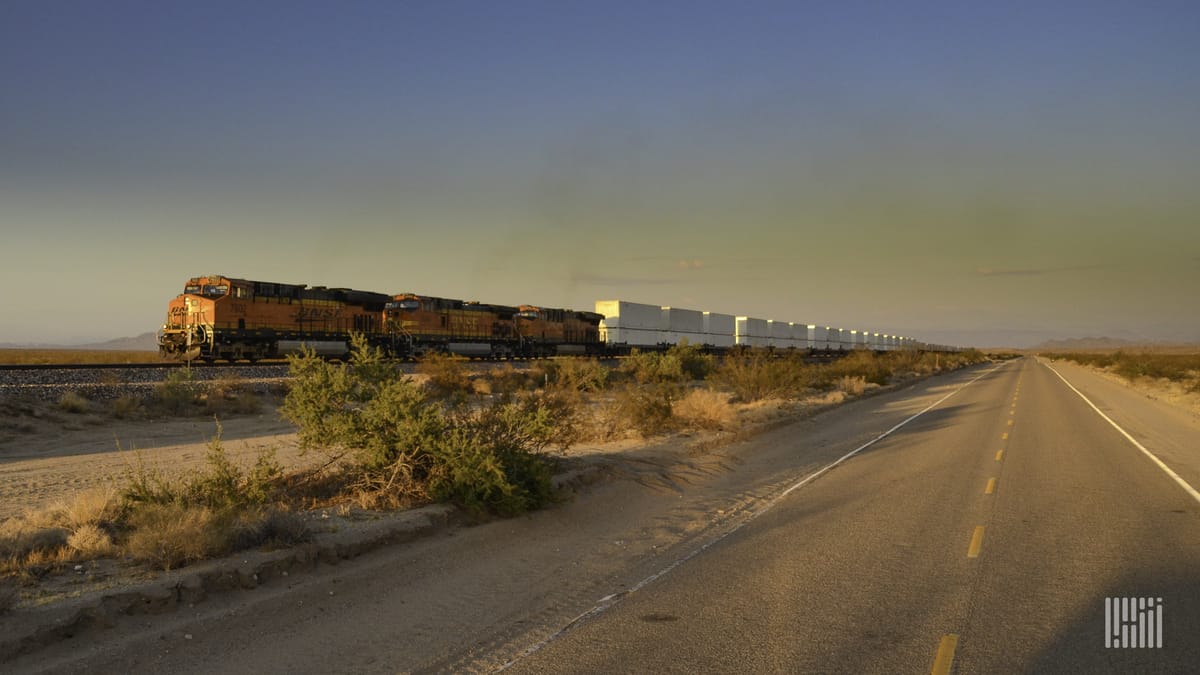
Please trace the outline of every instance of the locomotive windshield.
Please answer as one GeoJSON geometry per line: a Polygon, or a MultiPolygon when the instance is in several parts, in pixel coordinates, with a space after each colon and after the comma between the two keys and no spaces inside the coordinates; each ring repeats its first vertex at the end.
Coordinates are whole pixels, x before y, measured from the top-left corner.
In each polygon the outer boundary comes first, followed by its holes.
{"type": "Polygon", "coordinates": [[[227,294],[229,289],[228,285],[205,285],[202,293],[207,296],[223,296],[227,294]]]}
{"type": "Polygon", "coordinates": [[[517,317],[525,319],[535,320],[539,318],[539,314],[537,311],[527,310],[525,311],[521,311],[516,314],[517,317]]]}
{"type": "Polygon", "coordinates": [[[184,293],[187,294],[200,294],[202,289],[201,285],[186,285],[184,293]]]}
{"type": "Polygon", "coordinates": [[[398,301],[386,303],[385,308],[391,310],[416,310],[420,308],[420,302],[417,300],[401,300],[403,301],[398,301]]]}

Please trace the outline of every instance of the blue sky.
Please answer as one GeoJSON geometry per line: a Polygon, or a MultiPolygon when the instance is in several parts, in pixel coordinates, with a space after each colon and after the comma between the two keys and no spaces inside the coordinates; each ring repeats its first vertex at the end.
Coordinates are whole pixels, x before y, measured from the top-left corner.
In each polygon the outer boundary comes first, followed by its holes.
{"type": "Polygon", "coordinates": [[[1200,10],[1192,3],[253,2],[13,2],[0,4],[0,280],[5,286],[0,342],[72,342],[153,331],[188,277],[205,274],[580,308],[611,298],[895,333],[960,344],[1004,345],[1075,335],[1200,341],[1195,292],[1200,286],[1200,82],[1200,10]]]}

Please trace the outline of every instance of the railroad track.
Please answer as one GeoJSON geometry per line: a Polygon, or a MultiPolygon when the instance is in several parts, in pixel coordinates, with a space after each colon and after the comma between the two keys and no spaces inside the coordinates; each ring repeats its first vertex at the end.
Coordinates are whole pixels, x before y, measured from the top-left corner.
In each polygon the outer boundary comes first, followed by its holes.
{"type": "MultiPolygon", "coordinates": [[[[66,363],[58,364],[0,364],[0,371],[78,370],[117,370],[121,369],[138,370],[157,369],[162,370],[189,367],[184,362],[158,362],[156,363],[95,363],[73,364],[66,363]]],[[[198,369],[252,367],[287,366],[286,360],[276,360],[274,361],[260,361],[256,363],[237,362],[233,363],[223,362],[193,362],[190,367],[198,369]]]]}

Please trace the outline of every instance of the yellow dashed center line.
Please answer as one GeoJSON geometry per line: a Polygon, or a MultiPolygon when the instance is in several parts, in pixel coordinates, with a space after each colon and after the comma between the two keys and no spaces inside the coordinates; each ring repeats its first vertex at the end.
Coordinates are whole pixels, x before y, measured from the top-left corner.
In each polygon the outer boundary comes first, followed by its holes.
{"type": "Polygon", "coordinates": [[[995,456],[995,461],[997,461],[998,462],[1002,460],[1003,453],[1004,451],[1002,450],[998,450],[995,456]]]}
{"type": "Polygon", "coordinates": [[[982,525],[975,528],[968,550],[967,555],[968,558],[978,558],[982,544],[985,529],[982,525]]]}
{"type": "Polygon", "coordinates": [[[997,478],[993,477],[989,479],[984,492],[985,495],[990,495],[994,493],[996,485],[996,479],[997,478]]]}
{"type": "Polygon", "coordinates": [[[931,672],[931,675],[948,675],[951,671],[958,638],[958,634],[946,634],[941,639],[931,672]]]}
{"type": "Polygon", "coordinates": [[[1002,440],[1008,440],[1008,438],[1009,434],[1006,432],[1002,434],[1002,440]]]}
{"type": "Polygon", "coordinates": [[[1009,419],[1007,422],[1008,426],[1012,426],[1014,424],[1014,420],[1013,419],[1009,419]]]}

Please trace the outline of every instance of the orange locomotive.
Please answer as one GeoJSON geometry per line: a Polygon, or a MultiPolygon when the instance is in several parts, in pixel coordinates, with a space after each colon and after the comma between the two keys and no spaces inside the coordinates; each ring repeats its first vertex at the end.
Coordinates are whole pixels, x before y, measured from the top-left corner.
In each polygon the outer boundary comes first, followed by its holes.
{"type": "Polygon", "coordinates": [[[602,350],[598,326],[603,317],[598,314],[559,309],[544,309],[527,305],[518,307],[480,303],[412,294],[399,294],[387,304],[384,313],[384,329],[388,336],[390,353],[400,357],[418,356],[431,351],[449,352],[467,356],[497,358],[524,358],[568,354],[599,354],[602,350]]]}
{"type": "Polygon", "coordinates": [[[252,281],[219,276],[194,277],[188,281],[183,292],[169,304],[167,319],[159,334],[160,351],[164,356],[185,360],[200,358],[208,361],[275,358],[301,350],[305,346],[325,356],[340,357],[347,355],[350,333],[373,335],[381,333],[381,312],[391,298],[385,294],[362,291],[252,281]]]}

